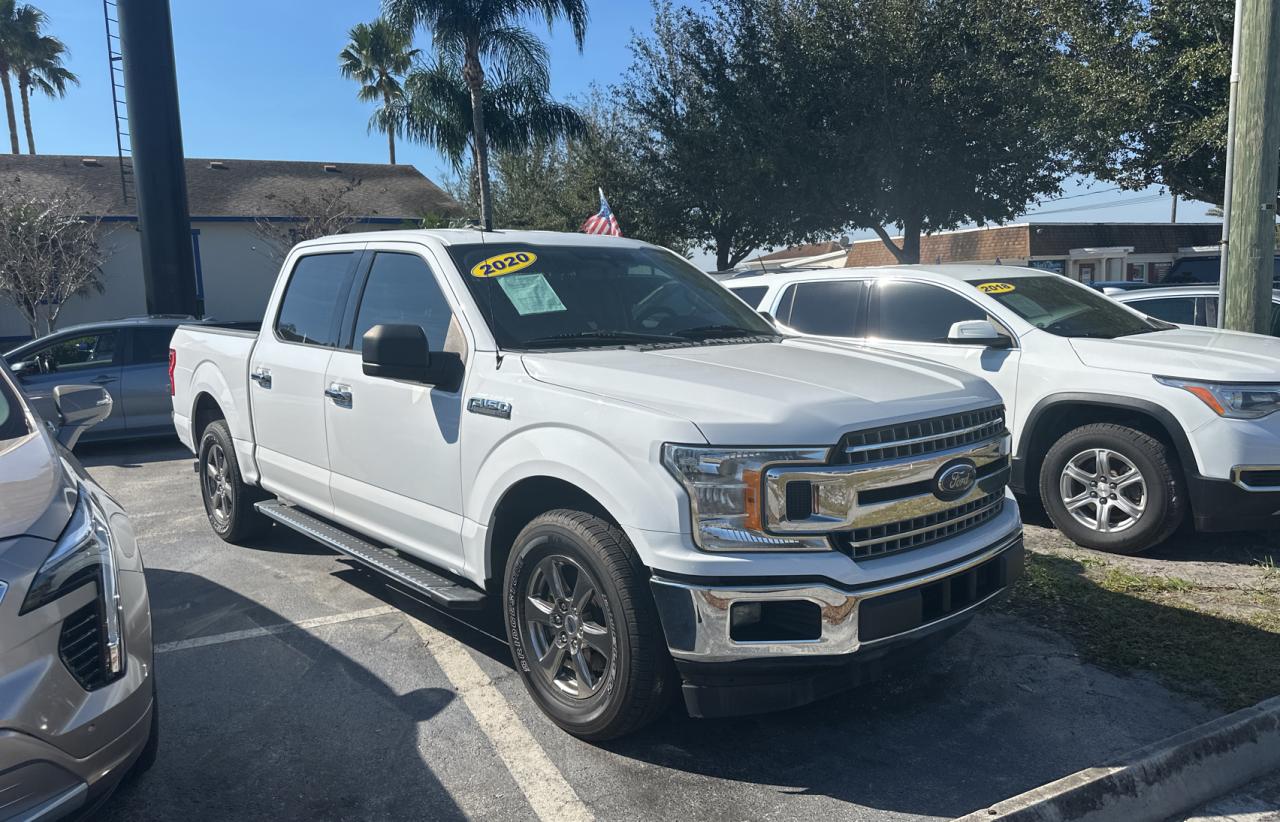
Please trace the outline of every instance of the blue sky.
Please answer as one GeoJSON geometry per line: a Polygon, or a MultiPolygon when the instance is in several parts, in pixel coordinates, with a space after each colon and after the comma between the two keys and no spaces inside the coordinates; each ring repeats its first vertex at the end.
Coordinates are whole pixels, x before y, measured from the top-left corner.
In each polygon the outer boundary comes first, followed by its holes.
{"type": "MultiPolygon", "coordinates": [[[[370,107],[355,100],[355,84],[338,76],[335,58],[351,25],[377,17],[379,0],[171,0],[185,150],[188,156],[216,158],[291,159],[346,162],[386,162],[385,136],[365,133],[370,107]]],[[[50,16],[52,33],[66,41],[71,51],[69,65],[82,81],[63,101],[37,99],[32,106],[38,147],[42,153],[82,155],[115,153],[102,6],[95,0],[34,0],[50,16]]],[[[593,82],[604,86],[618,79],[630,61],[628,45],[633,31],[648,31],[653,13],[647,0],[593,0],[584,52],[579,54],[566,27],[559,24],[547,38],[552,58],[553,94],[565,97],[585,92],[593,82]]],[[[1064,195],[1085,195],[1040,206],[1043,221],[1168,221],[1171,200],[1154,189],[1147,192],[1106,191],[1112,186],[1071,180],[1064,195]]],[[[398,159],[439,180],[447,166],[432,149],[413,144],[398,146],[398,159]]],[[[1204,204],[1184,203],[1179,206],[1179,221],[1205,221],[1204,204]]],[[[545,25],[533,20],[534,31],[546,35],[545,25]]]]}

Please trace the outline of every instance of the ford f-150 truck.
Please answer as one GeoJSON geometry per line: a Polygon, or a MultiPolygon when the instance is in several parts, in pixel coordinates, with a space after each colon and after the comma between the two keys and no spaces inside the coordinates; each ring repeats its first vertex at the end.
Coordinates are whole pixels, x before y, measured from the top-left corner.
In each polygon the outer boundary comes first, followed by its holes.
{"type": "Polygon", "coordinates": [[[184,325],[173,336],[170,366],[175,424],[193,453],[209,523],[229,543],[247,539],[278,522],[367,565],[445,609],[500,608],[517,670],[535,702],[566,731],[590,740],[619,736],[657,717],[679,686],[694,716],[727,715],[800,705],[857,682],[904,649],[925,647],[951,633],[1016,579],[1024,562],[1019,512],[1007,489],[1010,441],[998,395],[981,379],[908,356],[786,336],[706,275],[668,251],[633,240],[538,232],[444,230],[345,235],[299,244],[286,259],[258,334],[184,325]]]}

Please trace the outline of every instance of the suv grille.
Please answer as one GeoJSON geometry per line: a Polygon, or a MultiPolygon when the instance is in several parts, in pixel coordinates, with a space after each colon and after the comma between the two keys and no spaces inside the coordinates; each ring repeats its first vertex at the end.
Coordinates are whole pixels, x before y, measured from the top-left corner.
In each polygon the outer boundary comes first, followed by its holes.
{"type": "Polygon", "coordinates": [[[834,456],[836,464],[859,465],[922,455],[990,440],[1004,433],[1004,409],[999,405],[990,408],[851,433],[843,438],[834,456]]]}
{"type": "Polygon", "coordinates": [[[1003,510],[1004,494],[1001,490],[948,510],[879,526],[857,529],[837,535],[837,545],[855,559],[869,558],[921,547],[979,526],[995,517],[1003,510]]]}
{"type": "Polygon", "coordinates": [[[85,690],[94,690],[105,685],[110,681],[106,660],[105,626],[101,611],[101,600],[96,600],[67,616],[63,623],[59,641],[59,654],[64,664],[72,675],[85,690]]]}

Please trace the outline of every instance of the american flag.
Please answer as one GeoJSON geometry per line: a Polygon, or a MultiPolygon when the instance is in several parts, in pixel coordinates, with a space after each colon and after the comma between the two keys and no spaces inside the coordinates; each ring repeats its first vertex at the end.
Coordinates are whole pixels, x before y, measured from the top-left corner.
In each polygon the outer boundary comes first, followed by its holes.
{"type": "Polygon", "coordinates": [[[606,235],[618,237],[622,236],[618,221],[613,214],[601,189],[600,194],[600,209],[598,213],[588,218],[581,227],[580,231],[587,234],[606,235]]]}

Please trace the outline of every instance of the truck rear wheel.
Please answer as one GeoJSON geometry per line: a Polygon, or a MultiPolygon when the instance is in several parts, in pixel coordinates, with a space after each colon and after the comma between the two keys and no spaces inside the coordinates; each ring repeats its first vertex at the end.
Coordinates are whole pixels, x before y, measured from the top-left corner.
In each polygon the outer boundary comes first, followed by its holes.
{"type": "Polygon", "coordinates": [[[646,586],[647,575],[621,529],[598,517],[572,510],[554,510],[536,517],[517,536],[509,556],[504,581],[504,617],[515,666],[534,701],[559,727],[580,738],[596,741],[623,736],[655,720],[665,710],[674,691],[674,673],[656,610],[646,586]]]}
{"type": "Polygon", "coordinates": [[[254,508],[255,503],[265,498],[265,494],[243,482],[228,425],[221,418],[209,424],[202,433],[198,454],[198,468],[203,502],[211,527],[218,536],[226,542],[237,543],[264,534],[273,523],[254,508]]]}
{"type": "Polygon", "coordinates": [[[1055,526],[1074,542],[1090,548],[1120,554],[1136,554],[1160,544],[1174,532],[1185,517],[1186,503],[1182,480],[1167,445],[1136,429],[1114,424],[1092,424],[1076,428],[1059,439],[1047,453],[1041,469],[1040,492],[1046,510],[1055,526]]]}

